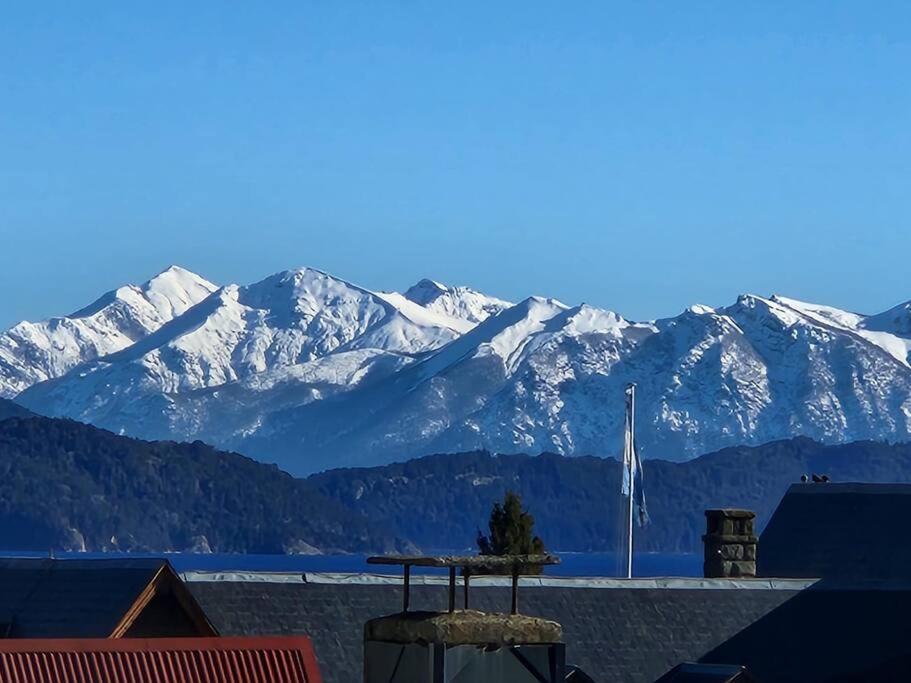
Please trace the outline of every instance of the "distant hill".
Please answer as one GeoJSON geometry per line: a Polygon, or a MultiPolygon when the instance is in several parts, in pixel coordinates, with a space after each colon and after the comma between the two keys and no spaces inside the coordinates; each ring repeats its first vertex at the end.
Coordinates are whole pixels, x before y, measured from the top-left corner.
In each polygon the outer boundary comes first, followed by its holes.
{"type": "MultiPolygon", "coordinates": [[[[518,491],[536,519],[536,529],[553,551],[596,551],[617,549],[621,536],[623,509],[619,492],[620,466],[616,460],[588,457],[493,455],[483,452],[430,456],[403,463],[370,468],[332,470],[302,480],[238,454],[219,451],[201,442],[186,444],[135,440],[69,420],[33,417],[0,420],[0,549],[66,549],[156,551],[192,549],[242,553],[367,552],[472,548],[477,530],[485,527],[491,505],[509,488],[518,491]]],[[[682,464],[656,460],[645,462],[646,497],[653,523],[637,535],[637,547],[643,551],[700,552],[706,507],[736,506],[757,510],[762,527],[789,486],[806,473],[828,473],[834,481],[911,482],[911,444],[857,443],[830,447],[799,437],[760,446],[729,448],[682,464]]]]}
{"type": "Polygon", "coordinates": [[[36,417],[0,420],[0,550],[50,549],[160,551],[189,549],[218,552],[263,553],[392,551],[406,547],[383,529],[319,493],[310,483],[237,454],[221,452],[200,442],[185,444],[133,440],[74,421],[36,417]]]}
{"type": "MultiPolygon", "coordinates": [[[[619,490],[620,466],[616,460],[547,454],[535,457],[523,455],[495,456],[482,452],[438,455],[382,467],[334,470],[308,478],[321,492],[368,518],[383,521],[385,527],[425,548],[472,547],[478,528],[484,529],[492,502],[501,498],[507,488],[518,491],[536,519],[536,529],[551,550],[594,551],[617,549],[623,526],[623,510],[619,490]]],[[[805,473],[828,473],[834,481],[911,482],[911,444],[857,443],[827,447],[808,439],[799,438],[752,447],[730,448],[683,463],[647,461],[644,466],[647,501],[653,523],[637,535],[637,547],[644,551],[701,552],[705,508],[732,506],[756,510],[762,527],[787,489],[805,473]]]]}
{"type": "Polygon", "coordinates": [[[8,399],[0,398],[0,420],[4,420],[13,417],[27,417],[35,415],[32,412],[8,399]]]}

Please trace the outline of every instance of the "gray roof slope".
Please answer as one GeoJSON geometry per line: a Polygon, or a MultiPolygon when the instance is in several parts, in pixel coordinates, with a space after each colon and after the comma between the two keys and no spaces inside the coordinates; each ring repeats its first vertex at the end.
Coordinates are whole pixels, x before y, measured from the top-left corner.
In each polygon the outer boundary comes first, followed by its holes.
{"type": "MultiPolygon", "coordinates": [[[[907,615],[911,610],[911,584],[881,583],[864,586],[822,581],[798,594],[731,637],[703,657],[703,661],[742,664],[761,681],[839,681],[856,671],[877,669],[884,663],[901,656],[911,657],[911,643],[907,637],[907,615]]],[[[873,677],[868,682],[895,679],[873,677]]]]}
{"type": "MultiPolygon", "coordinates": [[[[797,594],[795,590],[645,589],[526,587],[520,591],[520,610],[526,614],[554,619],[563,624],[568,663],[576,664],[597,681],[620,681],[651,683],[681,661],[697,660],[797,594]]],[[[361,678],[363,624],[369,619],[401,609],[401,588],[387,585],[358,585],[217,581],[188,583],[189,589],[222,635],[309,634],[326,683],[351,683],[361,678]]],[[[508,611],[510,590],[500,587],[473,587],[471,607],[489,611],[508,611]]],[[[445,589],[434,586],[412,587],[412,609],[440,609],[446,604],[445,589]]]]}
{"type": "Polygon", "coordinates": [[[11,637],[67,637],[108,637],[166,561],[161,559],[61,560],[46,558],[0,558],[0,619],[7,626],[11,637]]]}
{"type": "Polygon", "coordinates": [[[761,536],[758,548],[757,569],[761,576],[822,578],[907,580],[911,575],[911,545],[905,542],[908,524],[911,519],[911,485],[889,484],[827,484],[797,484],[789,488],[761,536]]]}

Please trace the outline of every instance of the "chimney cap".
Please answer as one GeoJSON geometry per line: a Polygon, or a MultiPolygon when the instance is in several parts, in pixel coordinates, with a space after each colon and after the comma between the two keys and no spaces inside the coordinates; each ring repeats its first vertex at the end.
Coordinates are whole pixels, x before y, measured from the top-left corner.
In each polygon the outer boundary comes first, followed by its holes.
{"type": "Polygon", "coordinates": [[[712,509],[705,509],[705,517],[715,517],[719,516],[729,518],[743,518],[748,519],[755,518],[756,514],[753,510],[738,508],[716,508],[712,509]]]}

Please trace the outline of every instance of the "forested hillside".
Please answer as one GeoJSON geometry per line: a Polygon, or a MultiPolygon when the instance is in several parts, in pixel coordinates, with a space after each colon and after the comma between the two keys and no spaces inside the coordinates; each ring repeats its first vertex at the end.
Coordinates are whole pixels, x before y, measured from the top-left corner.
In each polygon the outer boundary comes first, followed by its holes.
{"type": "MultiPolygon", "coordinates": [[[[302,480],[238,454],[221,452],[201,442],[186,444],[134,440],[70,420],[31,417],[0,420],[0,549],[173,550],[254,553],[339,552],[388,552],[415,548],[445,550],[473,548],[478,529],[484,531],[492,504],[508,490],[515,490],[536,519],[535,530],[553,551],[597,551],[617,549],[623,526],[623,500],[619,494],[620,466],[616,460],[547,454],[496,456],[483,452],[431,456],[389,466],[334,470],[302,480]]],[[[911,482],[911,444],[858,443],[827,447],[807,439],[794,439],[753,447],[730,448],[683,463],[645,461],[646,498],[653,523],[637,535],[637,547],[643,551],[700,552],[706,507],[738,506],[757,510],[761,528],[789,485],[799,481],[802,474],[826,473],[835,481],[911,482]]]]}
{"type": "Polygon", "coordinates": [[[392,534],[315,491],[312,486],[277,469],[236,454],[221,452],[203,443],[146,442],[128,438],[73,421],[33,417],[0,421],[0,548],[8,550],[40,549],[133,550],[187,550],[262,553],[391,551],[398,547],[392,534]]]}
{"type": "Polygon", "coordinates": [[[0,398],[0,421],[12,417],[25,417],[33,415],[30,411],[8,399],[0,398]]]}
{"type": "MultiPolygon", "coordinates": [[[[553,551],[598,551],[618,548],[623,523],[623,500],[619,494],[621,468],[617,460],[547,454],[535,457],[523,455],[495,456],[482,452],[453,455],[437,455],[383,467],[329,471],[309,478],[322,492],[370,519],[385,520],[386,526],[423,547],[470,547],[479,529],[484,529],[492,502],[501,500],[505,489],[517,490],[536,521],[535,529],[553,551]]],[[[834,481],[911,482],[911,445],[864,442],[838,446],[826,446],[800,438],[751,447],[730,448],[683,463],[647,460],[644,465],[647,503],[653,523],[637,535],[637,547],[644,551],[701,552],[701,536],[704,532],[704,509],[712,507],[742,507],[756,510],[762,528],[789,485],[799,481],[802,473],[828,473],[834,481]]]]}

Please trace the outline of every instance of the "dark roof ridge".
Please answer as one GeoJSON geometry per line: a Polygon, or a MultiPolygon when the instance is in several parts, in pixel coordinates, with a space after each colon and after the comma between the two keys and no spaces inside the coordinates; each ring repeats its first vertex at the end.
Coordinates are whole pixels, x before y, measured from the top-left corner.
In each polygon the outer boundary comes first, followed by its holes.
{"type": "Polygon", "coordinates": [[[874,494],[911,495],[911,484],[889,483],[849,482],[826,482],[824,483],[800,483],[792,484],[788,489],[787,494],[838,494],[861,493],[867,495],[874,494]]]}

